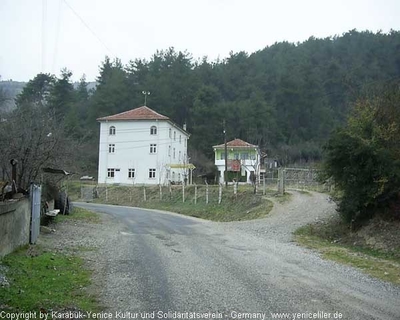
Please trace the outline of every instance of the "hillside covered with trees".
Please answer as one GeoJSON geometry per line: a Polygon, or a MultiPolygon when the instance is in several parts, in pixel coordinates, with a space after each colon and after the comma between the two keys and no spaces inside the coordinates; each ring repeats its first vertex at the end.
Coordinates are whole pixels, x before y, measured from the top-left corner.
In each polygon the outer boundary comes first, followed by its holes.
{"type": "Polygon", "coordinates": [[[280,42],[250,54],[244,52],[232,53],[224,60],[210,61],[206,58],[194,60],[189,52],[176,52],[173,48],[156,52],[149,60],[135,59],[125,65],[118,59],[107,58],[101,63],[96,90],[88,90],[85,78],[74,88],[69,70],[63,70],[60,77],[40,74],[28,83],[16,101],[17,109],[35,106],[52,112],[68,139],[73,141],[81,151],[70,155],[77,158],[78,172],[95,174],[97,166],[98,125],[96,118],[143,106],[143,90],[152,92],[146,104],[151,108],[168,116],[180,125],[186,123],[191,136],[189,145],[192,161],[200,167],[206,158],[212,159],[213,153],[211,146],[222,142],[223,119],[226,123],[228,139],[237,137],[260,146],[261,150],[285,164],[298,161],[320,160],[322,145],[326,142],[334,128],[344,123],[351,107],[359,98],[368,96],[400,78],[400,32],[383,33],[361,32],[353,30],[342,35],[323,39],[310,38],[302,43],[280,42]]]}

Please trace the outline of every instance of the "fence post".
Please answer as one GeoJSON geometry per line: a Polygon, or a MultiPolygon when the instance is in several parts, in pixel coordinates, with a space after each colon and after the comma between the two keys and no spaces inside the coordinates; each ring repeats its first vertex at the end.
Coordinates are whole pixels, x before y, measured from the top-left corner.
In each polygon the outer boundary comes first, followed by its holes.
{"type": "Polygon", "coordinates": [[[266,178],[266,173],[264,173],[263,178],[263,195],[267,194],[266,193],[266,180],[265,182],[266,178]]]}
{"type": "Polygon", "coordinates": [[[209,186],[207,182],[207,180],[205,180],[206,188],[206,204],[210,203],[209,202],[209,186]]]}
{"type": "Polygon", "coordinates": [[[144,185],[143,188],[143,198],[145,202],[147,200],[146,195],[146,189],[144,185]]]}
{"type": "Polygon", "coordinates": [[[159,189],[160,201],[162,201],[162,186],[163,185],[159,184],[159,189]]]}
{"type": "Polygon", "coordinates": [[[220,182],[219,187],[219,191],[218,204],[221,204],[222,198],[222,185],[220,182]]]}
{"type": "Polygon", "coordinates": [[[194,203],[197,204],[197,186],[195,183],[195,192],[194,203]]]}
{"type": "Polygon", "coordinates": [[[185,183],[182,183],[182,200],[184,204],[185,201],[185,183]]]}
{"type": "Polygon", "coordinates": [[[278,171],[278,190],[279,194],[283,195],[285,192],[285,182],[284,184],[285,176],[285,170],[283,168],[279,168],[278,171]]]}

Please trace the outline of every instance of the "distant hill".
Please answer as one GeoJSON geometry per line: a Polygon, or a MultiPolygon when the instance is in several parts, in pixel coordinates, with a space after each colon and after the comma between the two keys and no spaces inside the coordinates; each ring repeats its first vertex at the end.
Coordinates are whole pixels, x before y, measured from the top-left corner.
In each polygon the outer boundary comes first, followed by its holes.
{"type": "MultiPolygon", "coordinates": [[[[21,93],[27,82],[21,82],[9,80],[5,80],[7,81],[0,81],[0,90],[2,90],[4,94],[5,98],[5,100],[0,103],[0,110],[3,111],[9,111],[15,108],[15,99],[17,95],[21,93]]],[[[96,82],[89,82],[87,88],[88,86],[88,90],[94,90],[96,86],[96,82]]],[[[73,84],[76,89],[79,83],[79,82],[74,82],[73,84]]]]}
{"type": "Polygon", "coordinates": [[[5,100],[1,103],[0,107],[2,111],[7,111],[11,110],[15,107],[15,103],[14,100],[17,95],[21,93],[23,89],[26,84],[26,82],[20,82],[9,80],[5,81],[0,81],[0,90],[2,90],[4,94],[5,98],[5,100]]]}

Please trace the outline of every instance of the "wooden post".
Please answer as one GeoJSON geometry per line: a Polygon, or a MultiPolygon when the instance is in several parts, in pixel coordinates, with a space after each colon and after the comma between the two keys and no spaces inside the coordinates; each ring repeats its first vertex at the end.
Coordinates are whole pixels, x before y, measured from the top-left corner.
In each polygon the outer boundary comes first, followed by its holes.
{"type": "Polygon", "coordinates": [[[146,193],[146,189],[144,185],[143,188],[143,198],[145,202],[147,200],[146,193]]]}
{"type": "Polygon", "coordinates": [[[285,172],[283,168],[279,168],[278,171],[278,193],[282,195],[285,193],[285,182],[284,184],[285,176],[285,172]]]}
{"type": "Polygon", "coordinates": [[[184,204],[185,201],[185,183],[182,183],[182,200],[184,204]]]}
{"type": "Polygon", "coordinates": [[[266,178],[266,171],[263,176],[263,195],[267,194],[266,193],[266,180],[265,182],[266,178]]]}
{"type": "Polygon", "coordinates": [[[195,192],[194,203],[197,204],[197,186],[195,183],[195,192]]]}
{"type": "Polygon", "coordinates": [[[233,185],[234,191],[234,195],[236,199],[237,197],[237,189],[238,183],[235,179],[233,182],[234,182],[233,185]]]}
{"type": "Polygon", "coordinates": [[[218,203],[221,204],[222,198],[222,185],[220,182],[219,187],[219,192],[218,203]]]}
{"type": "Polygon", "coordinates": [[[209,186],[207,182],[207,180],[205,180],[206,188],[206,204],[210,203],[209,202],[209,186]]]}

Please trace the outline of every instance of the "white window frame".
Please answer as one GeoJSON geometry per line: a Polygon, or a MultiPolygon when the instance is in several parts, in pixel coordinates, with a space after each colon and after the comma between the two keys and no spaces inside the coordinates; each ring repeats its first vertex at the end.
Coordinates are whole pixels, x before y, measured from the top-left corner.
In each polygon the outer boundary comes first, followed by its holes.
{"type": "Polygon", "coordinates": [[[107,178],[112,179],[115,177],[115,168],[108,168],[107,171],[107,178]]]}
{"type": "Polygon", "coordinates": [[[170,158],[171,154],[171,146],[169,146],[168,149],[168,155],[170,158]]]}
{"type": "Polygon", "coordinates": [[[179,136],[179,141],[180,145],[182,141],[182,136],[180,134],[179,136]]]}
{"type": "Polygon", "coordinates": [[[176,131],[174,131],[174,141],[176,141],[176,131]]]}
{"type": "Polygon", "coordinates": [[[156,169],[152,168],[149,168],[149,179],[155,179],[156,177],[156,169]]]}
{"type": "Polygon", "coordinates": [[[115,135],[116,134],[116,130],[115,126],[110,126],[109,129],[109,135],[115,135]]]}
{"type": "Polygon", "coordinates": [[[150,131],[150,135],[157,135],[157,127],[155,126],[151,126],[150,131]]]}
{"type": "Polygon", "coordinates": [[[180,150],[179,152],[178,161],[181,161],[181,154],[182,154],[180,150]]]}
{"type": "Polygon", "coordinates": [[[173,129],[169,128],[169,138],[172,138],[172,130],[173,129]]]}
{"type": "Polygon", "coordinates": [[[173,159],[175,159],[176,154],[175,150],[176,151],[174,147],[173,150],[173,159]]]}
{"type": "Polygon", "coordinates": [[[111,154],[115,153],[115,144],[109,144],[108,147],[108,153],[111,154]]]}
{"type": "Polygon", "coordinates": [[[157,144],[150,144],[150,154],[156,154],[157,152],[157,144]]]}
{"type": "Polygon", "coordinates": [[[128,179],[134,179],[135,177],[135,168],[129,168],[128,171],[128,179]]]}

